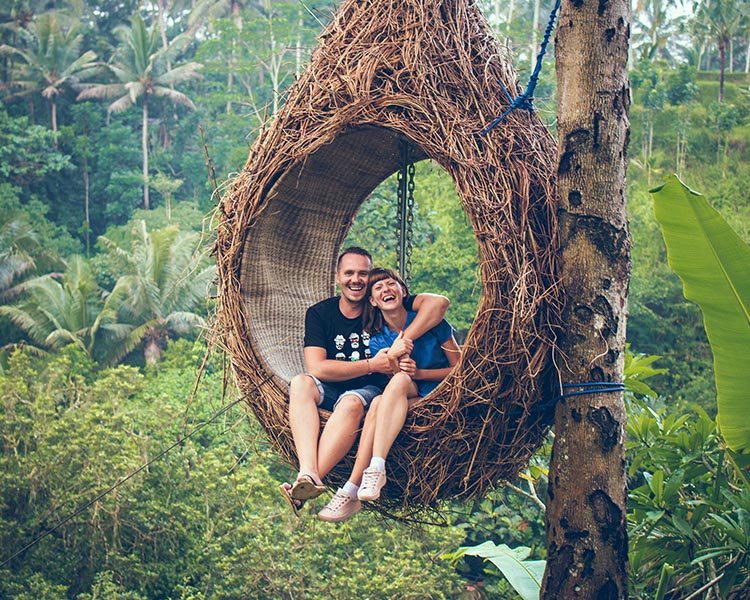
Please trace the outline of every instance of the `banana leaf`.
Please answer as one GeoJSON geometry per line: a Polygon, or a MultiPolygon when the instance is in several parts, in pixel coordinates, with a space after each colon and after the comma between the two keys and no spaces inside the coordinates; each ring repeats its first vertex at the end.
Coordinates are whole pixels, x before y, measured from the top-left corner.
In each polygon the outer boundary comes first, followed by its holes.
{"type": "Polygon", "coordinates": [[[527,547],[519,547],[512,549],[504,544],[497,546],[491,541],[487,541],[479,545],[471,547],[466,547],[459,549],[466,555],[480,556],[492,562],[503,574],[514,589],[523,600],[539,600],[540,590],[546,562],[542,560],[526,560],[531,550],[527,547]]]}
{"type": "Polygon", "coordinates": [[[684,297],[700,305],[713,356],[718,409],[718,426],[728,446],[737,452],[750,448],[750,347],[750,248],[729,226],[719,213],[709,205],[702,195],[690,189],[676,176],[671,176],[665,184],[653,190],[655,215],[661,227],[667,248],[669,265],[682,281],[684,297]]]}

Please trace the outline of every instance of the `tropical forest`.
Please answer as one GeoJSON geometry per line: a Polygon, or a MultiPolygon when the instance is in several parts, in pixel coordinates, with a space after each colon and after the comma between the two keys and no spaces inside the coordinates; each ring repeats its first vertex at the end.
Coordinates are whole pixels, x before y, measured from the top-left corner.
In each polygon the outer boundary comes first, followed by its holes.
{"type": "MultiPolygon", "coordinates": [[[[216,248],[220,206],[259,140],[278,114],[345,0],[3,0],[0,9],[0,600],[415,599],[568,599],[543,575],[553,553],[551,515],[554,445],[563,434],[553,424],[524,469],[479,497],[445,499],[407,519],[368,509],[336,525],[315,518],[327,494],[294,514],[278,489],[296,475],[245,402],[216,323],[222,287],[217,281],[216,248]]],[[[746,0],[616,0],[627,7],[628,132],[624,199],[629,243],[626,334],[621,355],[624,459],[608,466],[622,472],[627,507],[623,517],[625,590],[598,598],[671,599],[750,599],[750,420],[747,397],[750,350],[750,8],[746,0]]],[[[410,176],[409,290],[444,295],[459,346],[469,335],[484,291],[476,236],[452,176],[430,159],[417,161],[410,176]]],[[[540,119],[554,139],[562,128],[558,29],[574,22],[554,18],[590,4],[549,0],[446,0],[448,6],[478,5],[488,29],[511,59],[519,94],[533,81],[533,101],[517,109],[540,119]]],[[[369,249],[375,265],[397,268],[406,242],[399,229],[399,177],[394,173],[369,194],[349,227],[345,244],[369,249]]],[[[425,0],[389,1],[393,11],[425,0]]],[[[589,532],[571,531],[572,548],[589,532]]],[[[294,287],[279,271],[276,287],[294,287]]],[[[569,567],[586,577],[588,563],[569,567]]],[[[612,3],[598,2],[600,18],[612,3]]]]}

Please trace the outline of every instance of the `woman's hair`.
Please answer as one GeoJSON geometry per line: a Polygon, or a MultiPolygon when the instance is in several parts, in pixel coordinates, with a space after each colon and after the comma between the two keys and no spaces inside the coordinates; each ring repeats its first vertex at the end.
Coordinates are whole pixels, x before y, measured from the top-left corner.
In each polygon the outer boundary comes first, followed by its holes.
{"type": "Polygon", "coordinates": [[[403,291],[403,297],[405,301],[409,296],[408,287],[404,281],[393,269],[381,267],[375,267],[370,271],[363,310],[363,330],[373,335],[379,333],[383,328],[383,317],[380,309],[372,305],[370,301],[374,284],[385,279],[393,279],[398,282],[403,291]]]}

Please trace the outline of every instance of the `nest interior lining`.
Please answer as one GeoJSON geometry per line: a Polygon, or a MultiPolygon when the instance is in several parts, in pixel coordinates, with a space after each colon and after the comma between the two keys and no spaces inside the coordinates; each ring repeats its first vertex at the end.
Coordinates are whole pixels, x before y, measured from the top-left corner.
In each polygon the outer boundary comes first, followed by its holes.
{"type": "MultiPolygon", "coordinates": [[[[243,295],[246,313],[253,322],[252,341],[266,368],[288,383],[294,375],[305,371],[302,354],[305,312],[307,307],[334,294],[333,276],[337,253],[361,205],[376,187],[400,168],[400,142],[404,137],[386,128],[370,126],[344,132],[312,154],[297,162],[276,180],[265,201],[271,208],[255,221],[249,234],[254,242],[245,245],[242,259],[241,276],[245,290],[243,295]]],[[[415,161],[424,158],[424,153],[415,148],[415,161]]]]}

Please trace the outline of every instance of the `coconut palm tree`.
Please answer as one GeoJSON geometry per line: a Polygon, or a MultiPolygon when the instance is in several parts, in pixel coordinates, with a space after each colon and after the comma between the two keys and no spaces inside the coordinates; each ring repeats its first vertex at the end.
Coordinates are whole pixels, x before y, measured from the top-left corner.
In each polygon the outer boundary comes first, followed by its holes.
{"type": "Polygon", "coordinates": [[[14,216],[2,216],[0,220],[0,303],[6,303],[13,300],[19,296],[23,289],[22,280],[35,270],[36,264],[33,253],[40,248],[40,240],[38,234],[24,221],[14,216]]]}
{"type": "Polygon", "coordinates": [[[108,67],[117,79],[117,83],[101,83],[83,84],[77,99],[117,99],[108,106],[108,113],[126,110],[141,100],[142,116],[142,146],[143,208],[150,209],[149,182],[148,130],[149,103],[152,97],[163,97],[174,103],[194,109],[194,104],[188,96],[173,87],[199,76],[200,63],[190,62],[168,68],[166,60],[178,46],[177,39],[171,41],[166,49],[161,46],[158,28],[153,25],[149,30],[141,17],[137,15],[132,17],[130,27],[121,27],[116,30],[120,43],[115,56],[115,62],[108,67]]]}
{"type": "Polygon", "coordinates": [[[205,319],[195,312],[206,301],[208,289],[215,274],[215,268],[200,251],[199,236],[194,232],[180,232],[175,225],[149,232],[143,220],[135,222],[131,249],[122,248],[106,237],[98,238],[109,251],[116,268],[122,273],[107,300],[108,305],[117,311],[117,322],[130,324],[131,329],[126,350],[130,351],[142,344],[146,362],[155,365],[160,359],[164,344],[170,335],[185,335],[198,332],[205,326],[205,319]]]}
{"type": "Polygon", "coordinates": [[[80,49],[83,36],[78,25],[74,25],[66,29],[61,25],[55,13],[45,13],[35,18],[29,25],[27,32],[30,37],[26,48],[15,47],[7,45],[0,46],[0,53],[21,59],[12,65],[10,87],[22,90],[8,97],[32,94],[38,92],[50,103],[52,132],[57,146],[57,98],[65,86],[73,86],[96,72],[99,66],[96,62],[96,54],[90,50],[80,53],[80,49]]]}
{"type": "Polygon", "coordinates": [[[740,4],[734,0],[713,0],[702,2],[699,6],[694,24],[694,30],[697,36],[703,40],[715,43],[719,54],[719,102],[724,102],[724,93],[725,75],[732,38],[743,30],[747,31],[747,17],[740,4]]]}
{"type": "Polygon", "coordinates": [[[91,357],[104,362],[111,362],[120,356],[132,327],[116,323],[112,320],[116,315],[108,303],[105,292],[98,285],[87,261],[83,257],[75,256],[68,260],[65,273],[40,276],[25,282],[23,298],[13,306],[0,306],[0,315],[5,316],[28,336],[29,342],[47,350],[57,350],[71,343],[78,345],[91,357]]]}

